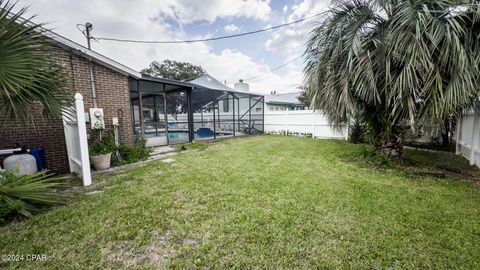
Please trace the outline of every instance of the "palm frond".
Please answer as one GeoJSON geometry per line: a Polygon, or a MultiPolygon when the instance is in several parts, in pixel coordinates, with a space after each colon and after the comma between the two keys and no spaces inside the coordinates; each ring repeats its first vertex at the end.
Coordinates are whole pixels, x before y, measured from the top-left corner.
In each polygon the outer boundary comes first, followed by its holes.
{"type": "Polygon", "coordinates": [[[335,6],[325,14],[325,20],[312,31],[305,52],[306,62],[305,75],[309,86],[310,96],[314,97],[313,106],[325,112],[331,122],[338,124],[344,120],[345,115],[355,115],[356,111],[362,110],[365,119],[369,120],[372,130],[387,134],[396,126],[425,121],[444,124],[444,121],[468,106],[474,106],[479,103],[480,89],[478,82],[480,78],[480,5],[479,1],[463,0],[417,0],[409,1],[387,0],[341,0],[334,2],[335,6]]]}
{"type": "Polygon", "coordinates": [[[64,202],[66,197],[62,193],[58,192],[58,189],[64,186],[62,183],[60,178],[52,177],[54,176],[46,171],[42,171],[31,175],[16,176],[11,172],[0,172],[0,206],[4,207],[4,205],[12,211],[28,217],[41,206],[60,204],[64,202]]]}
{"type": "Polygon", "coordinates": [[[61,111],[66,99],[64,91],[65,75],[61,67],[54,63],[50,54],[52,47],[43,34],[43,25],[32,23],[33,17],[23,18],[26,14],[27,8],[22,8],[17,13],[13,12],[15,5],[8,1],[0,1],[0,105],[0,113],[5,116],[5,120],[14,120],[24,122],[30,122],[34,120],[32,108],[38,107],[44,117],[57,117],[61,115],[61,111]]]}

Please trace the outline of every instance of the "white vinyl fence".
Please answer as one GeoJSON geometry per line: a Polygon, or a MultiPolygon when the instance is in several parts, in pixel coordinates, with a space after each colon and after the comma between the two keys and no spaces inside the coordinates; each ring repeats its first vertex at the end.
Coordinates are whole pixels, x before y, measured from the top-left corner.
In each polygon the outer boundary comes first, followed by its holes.
{"type": "Polygon", "coordinates": [[[477,165],[480,169],[480,112],[476,112],[476,113],[472,110],[465,114],[459,119],[457,123],[456,138],[456,154],[461,155],[470,161],[470,165],[477,165]]]}
{"type": "Polygon", "coordinates": [[[75,95],[75,107],[66,109],[63,116],[64,130],[66,143],[69,162],[70,171],[77,174],[82,178],[84,186],[89,186],[91,183],[91,175],[86,128],[85,113],[84,109],[83,98],[81,94],[77,93],[75,95]]]}
{"type": "Polygon", "coordinates": [[[287,132],[296,135],[318,138],[333,139],[348,139],[348,125],[344,126],[339,130],[329,124],[328,120],[321,112],[309,110],[305,110],[301,111],[266,111],[264,117],[265,133],[279,133],[284,134],[287,132]]]}

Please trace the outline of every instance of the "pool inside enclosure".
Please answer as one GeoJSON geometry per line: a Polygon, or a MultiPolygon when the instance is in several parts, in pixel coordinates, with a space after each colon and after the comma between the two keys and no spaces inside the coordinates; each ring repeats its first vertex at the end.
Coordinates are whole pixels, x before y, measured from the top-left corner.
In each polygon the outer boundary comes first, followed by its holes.
{"type": "Polygon", "coordinates": [[[147,146],[156,146],[233,137],[264,133],[264,96],[246,92],[213,89],[191,83],[151,77],[145,77],[141,79],[130,79],[129,83],[132,118],[133,122],[132,127],[135,135],[140,135],[147,140],[147,146]]]}

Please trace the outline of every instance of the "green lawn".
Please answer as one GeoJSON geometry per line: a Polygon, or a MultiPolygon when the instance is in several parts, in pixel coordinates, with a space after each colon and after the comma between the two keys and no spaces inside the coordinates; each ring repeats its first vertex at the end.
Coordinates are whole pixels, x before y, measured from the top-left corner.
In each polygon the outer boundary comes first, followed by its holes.
{"type": "MultiPolygon", "coordinates": [[[[480,191],[478,185],[470,181],[450,178],[439,179],[412,177],[400,170],[372,168],[351,160],[367,147],[344,142],[273,136],[263,136],[228,140],[213,144],[206,149],[177,155],[171,163],[153,162],[146,166],[114,175],[100,176],[95,181],[105,181],[96,188],[104,192],[76,195],[68,205],[51,209],[28,220],[14,222],[0,228],[0,254],[47,254],[47,260],[34,262],[26,261],[3,265],[14,268],[80,269],[85,268],[232,268],[291,269],[295,268],[380,269],[388,268],[405,269],[480,269],[480,191]]],[[[425,154],[420,163],[425,164],[425,154]]]]}

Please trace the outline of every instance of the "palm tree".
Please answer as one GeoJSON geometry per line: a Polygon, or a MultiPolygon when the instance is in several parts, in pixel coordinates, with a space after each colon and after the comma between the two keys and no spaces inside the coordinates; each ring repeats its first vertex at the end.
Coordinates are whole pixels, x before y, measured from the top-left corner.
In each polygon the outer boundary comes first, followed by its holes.
{"type": "Polygon", "coordinates": [[[24,122],[34,122],[34,108],[41,108],[42,115],[48,117],[60,116],[65,99],[64,90],[64,74],[61,68],[52,62],[49,52],[51,48],[42,31],[46,31],[41,25],[32,23],[33,16],[27,19],[23,18],[27,10],[23,8],[17,12],[13,12],[15,5],[7,1],[0,0],[0,115],[5,116],[4,120],[12,120],[24,122]]]}
{"type": "Polygon", "coordinates": [[[404,126],[428,121],[440,124],[466,107],[473,106],[479,102],[480,56],[480,6],[479,1],[432,0],[343,0],[337,2],[326,14],[325,20],[317,25],[311,33],[305,53],[307,61],[305,71],[313,106],[325,112],[333,124],[339,125],[356,112],[361,112],[362,120],[367,123],[373,134],[377,148],[391,156],[401,156],[401,137],[404,126]]]}

